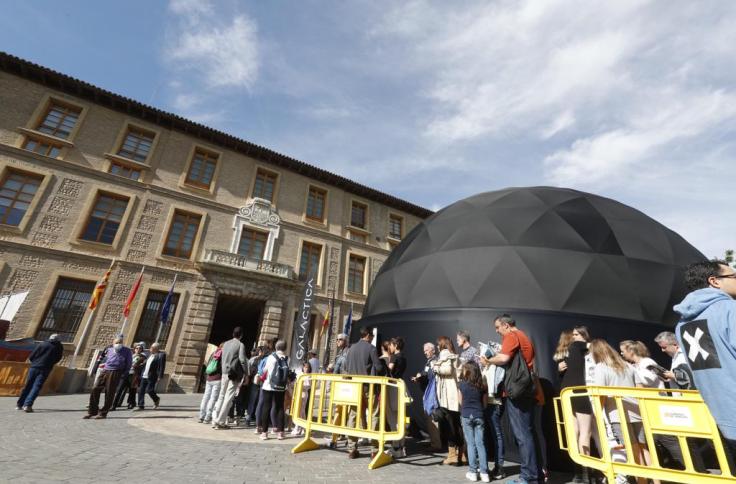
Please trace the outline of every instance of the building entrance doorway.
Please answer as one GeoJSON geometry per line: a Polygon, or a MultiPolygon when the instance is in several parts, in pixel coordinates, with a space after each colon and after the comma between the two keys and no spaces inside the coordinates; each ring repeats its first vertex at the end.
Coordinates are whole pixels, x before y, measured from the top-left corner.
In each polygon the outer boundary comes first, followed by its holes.
{"type": "Polygon", "coordinates": [[[249,299],[241,297],[225,295],[219,295],[209,339],[209,343],[217,345],[232,338],[233,328],[241,326],[243,333],[242,341],[248,353],[252,350],[258,338],[265,301],[249,299]]]}

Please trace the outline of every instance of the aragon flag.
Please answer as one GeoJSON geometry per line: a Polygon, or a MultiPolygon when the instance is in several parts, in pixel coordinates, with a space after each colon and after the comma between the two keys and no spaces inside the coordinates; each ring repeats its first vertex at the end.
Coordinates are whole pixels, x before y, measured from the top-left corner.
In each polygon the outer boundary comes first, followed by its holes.
{"type": "Polygon", "coordinates": [[[89,305],[89,310],[94,310],[98,305],[101,300],[107,286],[109,278],[111,274],[112,269],[112,265],[107,271],[100,282],[97,285],[92,295],[89,305]]]}

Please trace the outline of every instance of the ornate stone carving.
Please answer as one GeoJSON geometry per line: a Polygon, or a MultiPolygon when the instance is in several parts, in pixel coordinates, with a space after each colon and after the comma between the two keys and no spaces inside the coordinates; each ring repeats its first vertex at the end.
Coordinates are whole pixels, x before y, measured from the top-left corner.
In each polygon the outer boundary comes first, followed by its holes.
{"type": "Polygon", "coordinates": [[[162,212],[163,203],[155,200],[147,200],[143,209],[143,213],[148,215],[159,216],[162,212]]]}
{"type": "Polygon", "coordinates": [[[107,324],[116,325],[122,321],[122,316],[123,304],[118,304],[109,302],[106,307],[102,322],[103,324],[107,324]]]}
{"type": "Polygon", "coordinates": [[[44,261],[41,257],[30,255],[23,255],[20,259],[19,264],[20,266],[34,268],[39,268],[44,265],[44,261]]]}
{"type": "Polygon", "coordinates": [[[110,293],[110,301],[126,301],[127,297],[130,290],[130,285],[125,283],[118,282],[114,284],[110,293]]]}
{"type": "Polygon", "coordinates": [[[138,225],[138,229],[149,232],[154,232],[157,224],[157,218],[151,216],[141,215],[138,225]]]}
{"type": "Polygon", "coordinates": [[[56,213],[62,215],[69,215],[71,209],[74,203],[73,199],[57,196],[52,200],[48,212],[52,213],[56,213]]]}
{"type": "Polygon", "coordinates": [[[56,243],[58,239],[58,235],[49,233],[41,232],[33,232],[31,240],[31,244],[36,246],[48,248],[52,247],[56,243]]]}
{"type": "Polygon", "coordinates": [[[120,269],[117,274],[116,279],[119,282],[132,283],[139,272],[132,272],[124,269],[120,269]]]}
{"type": "Polygon", "coordinates": [[[338,284],[339,270],[339,264],[341,248],[337,247],[330,247],[328,270],[328,290],[335,291],[338,284]]]}
{"type": "Polygon", "coordinates": [[[60,194],[72,198],[78,198],[81,192],[84,183],[81,181],[68,178],[65,178],[59,187],[58,192],[60,194]]]}
{"type": "Polygon", "coordinates": [[[53,215],[48,215],[43,218],[39,227],[40,231],[52,233],[56,233],[61,231],[63,226],[64,220],[63,218],[53,215]]]}
{"type": "Polygon", "coordinates": [[[29,270],[17,269],[12,275],[8,284],[7,288],[9,292],[18,292],[30,289],[35,281],[39,276],[39,271],[29,270]]]}
{"type": "Polygon", "coordinates": [[[275,210],[270,202],[266,200],[258,198],[254,198],[239,210],[239,216],[252,224],[270,227],[277,227],[280,223],[280,217],[275,210]]]}
{"type": "Polygon", "coordinates": [[[63,264],[64,269],[74,272],[97,272],[105,269],[101,269],[98,267],[92,266],[73,261],[68,261],[63,264]]]}
{"type": "Polygon", "coordinates": [[[97,333],[94,340],[94,347],[101,348],[106,346],[112,343],[114,338],[117,334],[120,329],[116,326],[99,326],[97,333]]]}
{"type": "Polygon", "coordinates": [[[139,232],[135,232],[133,239],[131,242],[131,247],[139,248],[146,251],[149,247],[152,239],[152,235],[147,233],[139,232]]]}
{"type": "Polygon", "coordinates": [[[127,260],[133,262],[142,262],[144,261],[146,256],[146,252],[138,250],[130,249],[127,254],[126,259],[127,260]]]}

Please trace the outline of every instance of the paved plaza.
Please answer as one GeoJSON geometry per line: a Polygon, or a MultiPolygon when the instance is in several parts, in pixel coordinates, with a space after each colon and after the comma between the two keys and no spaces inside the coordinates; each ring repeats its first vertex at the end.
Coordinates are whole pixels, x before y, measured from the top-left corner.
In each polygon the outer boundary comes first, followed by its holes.
{"type": "MultiPolygon", "coordinates": [[[[15,398],[0,398],[0,427],[2,434],[0,441],[0,482],[26,483],[45,482],[72,482],[77,483],[115,481],[142,482],[290,482],[294,483],[328,482],[355,483],[359,482],[414,483],[467,482],[464,477],[467,467],[440,466],[441,456],[415,453],[397,463],[372,471],[367,470],[368,456],[348,461],[344,447],[336,451],[325,449],[294,455],[289,452],[299,439],[259,441],[252,429],[236,429],[216,431],[206,425],[197,423],[196,412],[201,394],[164,394],[161,409],[134,413],[126,410],[111,412],[105,421],[82,420],[87,399],[87,395],[65,395],[41,397],[37,400],[34,413],[28,414],[15,410],[15,398]]],[[[509,463],[508,472],[518,472],[518,466],[509,463]]],[[[566,482],[563,476],[557,475],[553,482],[566,482]]],[[[410,447],[410,451],[423,447],[421,443],[410,447]]]]}

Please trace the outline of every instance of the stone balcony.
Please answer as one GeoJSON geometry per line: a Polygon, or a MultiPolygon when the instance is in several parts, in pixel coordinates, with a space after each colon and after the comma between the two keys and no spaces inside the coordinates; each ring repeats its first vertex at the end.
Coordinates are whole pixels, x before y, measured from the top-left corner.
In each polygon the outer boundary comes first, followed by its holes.
{"type": "Polygon", "coordinates": [[[236,253],[213,249],[206,249],[202,262],[204,264],[244,270],[291,280],[295,279],[295,274],[292,266],[264,260],[246,257],[236,253]]]}

